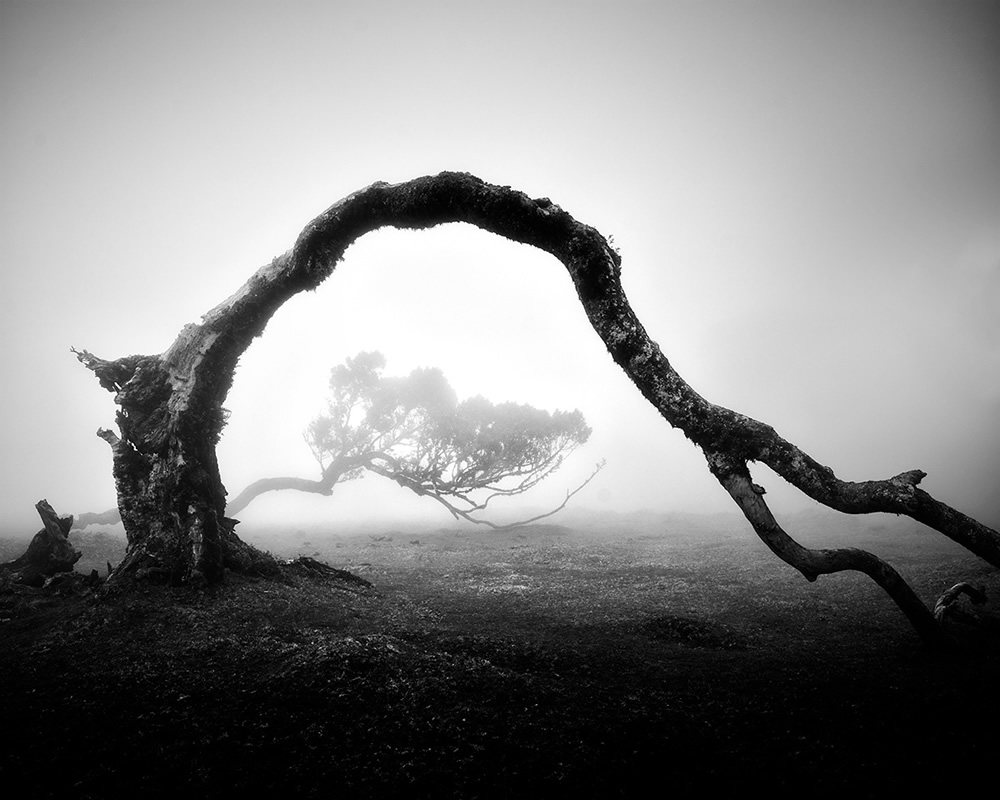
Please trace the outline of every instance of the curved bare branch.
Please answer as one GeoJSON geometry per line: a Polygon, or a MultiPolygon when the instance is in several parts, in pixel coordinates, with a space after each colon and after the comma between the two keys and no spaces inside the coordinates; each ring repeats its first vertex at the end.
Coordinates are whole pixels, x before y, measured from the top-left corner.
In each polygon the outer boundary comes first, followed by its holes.
{"type": "Polygon", "coordinates": [[[324,480],[314,480],[296,477],[269,477],[255,481],[242,490],[236,497],[227,504],[226,511],[227,516],[232,517],[239,513],[261,494],[276,491],[291,490],[328,496],[332,493],[333,484],[328,485],[324,480]]]}
{"type": "Polygon", "coordinates": [[[262,494],[274,491],[292,490],[330,496],[336,484],[355,468],[367,462],[367,456],[336,459],[325,468],[320,479],[316,480],[297,477],[272,477],[260,479],[250,484],[226,504],[226,515],[231,518],[243,510],[255,499],[262,494]]]}

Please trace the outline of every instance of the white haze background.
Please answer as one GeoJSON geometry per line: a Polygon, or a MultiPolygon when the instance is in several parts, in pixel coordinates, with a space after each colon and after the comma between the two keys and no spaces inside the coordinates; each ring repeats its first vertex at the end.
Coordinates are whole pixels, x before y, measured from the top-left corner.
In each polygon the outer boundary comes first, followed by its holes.
{"type": "MultiPolygon", "coordinates": [[[[260,265],[289,248],[303,225],[337,199],[376,180],[400,181],[450,168],[551,199],[613,239],[622,252],[624,286],[643,323],[684,377],[705,397],[767,422],[847,480],[882,478],[916,467],[929,472],[924,486],[945,501],[996,525],[1000,518],[1000,9],[996,2],[505,2],[501,3],[255,2],[3,2],[0,6],[1,305],[0,518],[8,530],[30,532],[39,525],[32,505],[44,496],[63,514],[113,506],[110,450],[93,432],[114,425],[113,400],[68,351],[72,344],[106,358],[164,351],[180,329],[232,293],[260,265]]],[[[361,240],[319,291],[289,301],[242,360],[227,406],[233,413],[218,453],[231,494],[259,476],[316,474],[300,430],[322,408],[329,368],[362,349],[381,349],[392,373],[439,365],[459,392],[553,408],[581,408],[595,430],[591,442],[526,502],[539,506],[557,501],[604,457],[608,467],[574,502],[594,510],[729,511],[732,506],[694,447],[656,415],[612,361],[587,323],[562,266],[550,257],[470,228],[450,226],[427,232],[380,231],[361,240]]],[[[244,525],[323,520],[334,530],[364,516],[448,520],[442,510],[374,477],[337,488],[334,499],[297,495],[263,497],[243,513],[244,525]]],[[[763,468],[756,469],[779,513],[810,504],[763,468]]]]}

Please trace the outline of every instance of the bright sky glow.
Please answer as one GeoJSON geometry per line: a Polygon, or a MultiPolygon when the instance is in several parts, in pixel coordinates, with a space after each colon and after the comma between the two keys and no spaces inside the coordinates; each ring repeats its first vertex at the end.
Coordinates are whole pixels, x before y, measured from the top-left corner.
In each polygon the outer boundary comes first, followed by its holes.
{"type": "MultiPolygon", "coordinates": [[[[509,2],[499,3],[256,2],[0,2],[0,513],[16,529],[37,529],[34,503],[45,496],[62,514],[105,509],[115,502],[109,449],[93,432],[114,422],[112,399],[68,352],[72,344],[106,358],[164,351],[181,328],[234,292],[257,267],[290,247],[301,227],[330,203],[375,180],[400,181],[445,169],[462,170],[551,199],[613,239],[624,257],[623,280],[637,314],[681,373],[706,398],[766,421],[846,479],[867,480],[919,467],[930,474],[924,485],[943,500],[996,525],[1000,517],[1000,6],[993,2],[509,2]]],[[[558,499],[605,457],[609,466],[577,501],[597,508],[729,511],[731,504],[694,447],[662,421],[616,367],[587,323],[561,266],[550,257],[470,228],[450,226],[427,232],[378,231],[360,241],[321,290],[289,301],[244,357],[228,404],[233,416],[218,453],[231,494],[264,475],[316,472],[300,432],[322,405],[329,368],[362,349],[381,349],[392,373],[439,365],[459,393],[583,411],[596,432],[591,442],[533,498],[541,505],[558,499]]],[[[293,515],[344,521],[372,502],[385,514],[419,513],[421,502],[373,478],[337,489],[335,498],[276,497],[257,501],[244,515],[245,524],[293,515]]],[[[758,475],[780,511],[804,504],[761,467],[758,475]]]]}

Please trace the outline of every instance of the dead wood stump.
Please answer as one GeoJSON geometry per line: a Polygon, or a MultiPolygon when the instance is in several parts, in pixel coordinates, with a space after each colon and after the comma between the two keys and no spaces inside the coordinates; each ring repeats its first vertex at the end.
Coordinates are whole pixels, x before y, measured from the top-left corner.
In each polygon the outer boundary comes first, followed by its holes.
{"type": "Polygon", "coordinates": [[[47,579],[60,573],[71,572],[82,554],[68,540],[68,535],[73,522],[73,516],[59,516],[48,502],[43,499],[35,505],[45,527],[33,537],[24,554],[12,561],[0,565],[0,573],[4,579],[13,583],[39,587],[43,585],[47,579]]]}

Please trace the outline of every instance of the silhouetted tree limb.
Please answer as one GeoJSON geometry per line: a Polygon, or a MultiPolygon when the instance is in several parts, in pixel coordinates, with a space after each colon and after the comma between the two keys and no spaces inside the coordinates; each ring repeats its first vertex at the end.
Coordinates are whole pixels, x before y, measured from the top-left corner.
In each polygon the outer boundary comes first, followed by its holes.
{"type": "Polygon", "coordinates": [[[238,514],[260,495],[270,492],[289,490],[318,494],[326,496],[331,495],[335,481],[328,483],[324,480],[315,480],[289,476],[285,477],[272,477],[260,479],[250,484],[227,505],[227,513],[234,516],[238,514]]]}
{"type": "MultiPolygon", "coordinates": [[[[637,319],[620,284],[621,257],[595,229],[580,223],[547,198],[533,199],[508,187],[492,185],[463,173],[444,173],[394,185],[375,183],[337,202],[305,227],[292,249],[256,272],[234,295],[208,312],[199,324],[187,325],[170,348],[160,356],[133,356],[110,362],[78,354],[122,406],[118,421],[126,447],[115,447],[119,502],[132,550],[148,541],[172,542],[174,546],[151,548],[177,579],[220,580],[223,561],[220,544],[232,530],[224,521],[224,495],[213,448],[224,423],[222,405],[240,355],[284,301],[299,291],[314,288],[329,276],[349,245],[366,232],[383,227],[424,228],[450,222],[465,222],[550,253],[565,265],[589,320],[614,359],[653,406],[705,453],[712,471],[738,503],[758,533],[777,533],[761,496],[752,504],[745,499],[749,462],[760,461],[816,501],[848,513],[887,512],[905,514],[945,534],[993,564],[1000,567],[1000,535],[916,488],[924,473],[916,469],[887,480],[853,483],[839,480],[832,471],[780,437],[772,427],[705,400],[682,379],[637,319]]],[[[826,571],[840,551],[824,551],[821,560],[779,543],[777,553],[811,579],[826,571]]],[[[880,570],[855,553],[844,562],[871,575],[880,570]]],[[[909,609],[910,601],[897,592],[892,595],[912,621],[922,615],[909,609]]],[[[916,627],[928,639],[923,621],[916,627]]]]}

